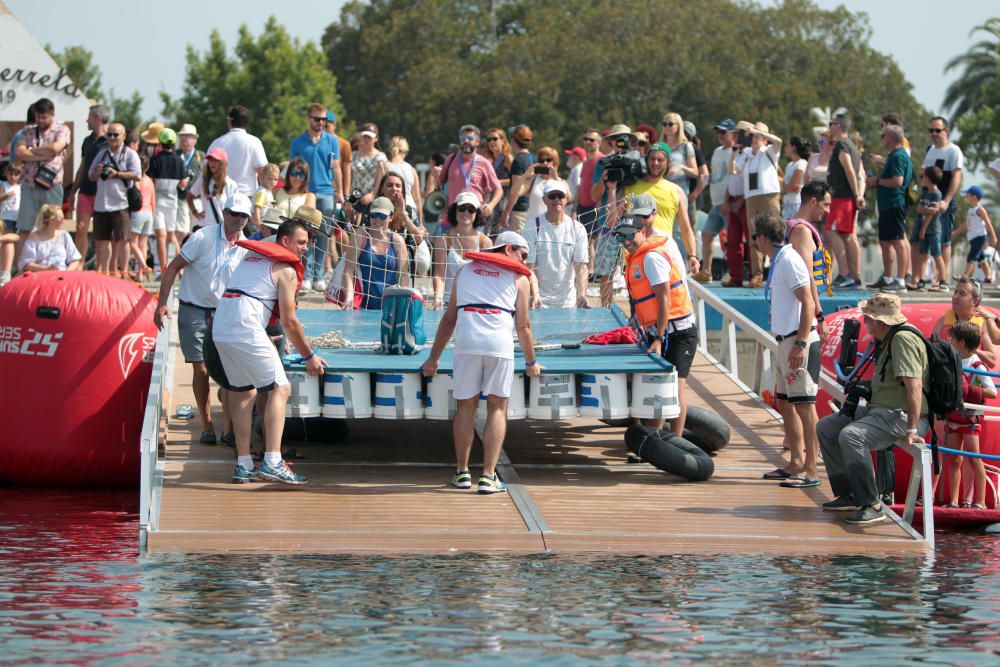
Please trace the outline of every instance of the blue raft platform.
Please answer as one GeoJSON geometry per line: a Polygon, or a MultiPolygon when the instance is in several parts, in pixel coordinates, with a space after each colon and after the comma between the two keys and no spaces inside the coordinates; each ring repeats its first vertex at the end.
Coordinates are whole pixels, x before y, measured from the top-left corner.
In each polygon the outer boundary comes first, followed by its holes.
{"type": "MultiPolygon", "coordinates": [[[[766,331],[770,330],[769,321],[769,302],[764,298],[764,289],[738,288],[722,287],[719,282],[701,285],[730,305],[766,331]]],[[[873,292],[867,289],[837,289],[831,297],[823,291],[819,292],[822,310],[826,313],[857,306],[858,301],[870,297],[873,292]]],[[[720,314],[706,303],[705,322],[698,324],[708,330],[720,330],[722,319],[720,314]]]]}

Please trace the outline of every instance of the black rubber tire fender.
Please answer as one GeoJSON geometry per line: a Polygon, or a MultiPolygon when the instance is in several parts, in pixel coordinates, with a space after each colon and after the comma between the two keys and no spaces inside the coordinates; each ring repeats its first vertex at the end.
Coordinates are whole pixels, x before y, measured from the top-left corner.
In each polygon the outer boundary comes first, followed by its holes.
{"type": "Polygon", "coordinates": [[[709,409],[698,406],[688,405],[685,423],[684,437],[697,445],[706,452],[711,453],[721,450],[729,443],[731,436],[730,428],[727,422],[715,412],[709,409]]]}
{"type": "Polygon", "coordinates": [[[668,432],[661,432],[651,427],[639,425],[632,425],[626,431],[625,438],[628,449],[650,464],[663,471],[691,481],[706,481],[714,474],[714,463],[709,455],[699,447],[683,438],[668,432]]]}

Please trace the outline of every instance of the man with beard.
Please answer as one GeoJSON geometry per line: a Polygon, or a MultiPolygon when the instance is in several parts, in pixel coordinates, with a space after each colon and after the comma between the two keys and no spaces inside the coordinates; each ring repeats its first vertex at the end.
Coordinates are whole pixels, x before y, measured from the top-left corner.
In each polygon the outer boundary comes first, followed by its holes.
{"type": "Polygon", "coordinates": [[[447,191],[449,207],[453,203],[460,193],[467,190],[477,194],[480,200],[484,202],[480,210],[483,219],[489,219],[503,195],[503,190],[490,161],[477,154],[481,135],[479,128],[473,125],[464,125],[459,132],[460,151],[447,158],[438,177],[440,186],[447,191]]]}

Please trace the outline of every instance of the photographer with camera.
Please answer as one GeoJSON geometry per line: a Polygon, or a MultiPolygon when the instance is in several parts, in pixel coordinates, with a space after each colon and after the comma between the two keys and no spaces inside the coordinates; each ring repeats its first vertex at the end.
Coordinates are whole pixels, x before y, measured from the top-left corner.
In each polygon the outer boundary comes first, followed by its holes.
{"type": "Polygon", "coordinates": [[[94,205],[93,234],[95,245],[95,269],[100,273],[109,273],[112,266],[119,266],[121,258],[127,258],[131,227],[130,210],[127,192],[129,188],[136,186],[143,176],[138,152],[124,145],[126,128],[120,123],[111,123],[107,133],[107,146],[97,156],[89,167],[89,178],[98,184],[94,205]]]}
{"type": "Polygon", "coordinates": [[[854,381],[844,387],[848,398],[840,413],[825,417],[817,424],[817,434],[835,499],[822,505],[827,511],[854,511],[845,520],[849,523],[862,525],[884,521],[870,452],[887,449],[902,438],[911,443],[922,443],[920,434],[927,430],[928,405],[923,391],[928,381],[928,356],[925,343],[918,334],[899,326],[907,323],[897,294],[879,293],[859,303],[866,329],[875,338],[874,369],[871,380],[871,396],[866,407],[857,405],[860,388],[854,381]]]}
{"type": "MultiPolygon", "coordinates": [[[[751,222],[762,213],[781,213],[781,178],[778,173],[777,162],[780,158],[782,141],[780,137],[770,133],[768,126],[761,122],[752,124],[742,121],[737,125],[737,143],[744,148],[733,158],[731,173],[740,175],[743,182],[746,222],[751,222]]],[[[750,243],[751,278],[749,288],[760,288],[763,283],[763,261],[754,244],[750,243]]]]}
{"type": "Polygon", "coordinates": [[[22,243],[33,230],[38,212],[44,204],[63,204],[63,165],[67,155],[67,149],[71,149],[71,133],[66,125],[56,122],[54,104],[48,98],[41,98],[33,104],[34,123],[26,126],[20,131],[17,143],[12,148],[12,161],[22,163],[20,207],[18,211],[17,228],[22,243]]]}

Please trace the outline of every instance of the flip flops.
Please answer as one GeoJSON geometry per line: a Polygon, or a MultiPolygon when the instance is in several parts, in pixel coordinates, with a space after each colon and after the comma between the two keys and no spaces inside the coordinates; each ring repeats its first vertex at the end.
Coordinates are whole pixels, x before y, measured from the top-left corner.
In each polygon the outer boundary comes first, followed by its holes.
{"type": "Polygon", "coordinates": [[[763,474],[762,478],[766,480],[779,481],[788,479],[794,475],[792,474],[782,468],[777,468],[774,470],[763,474]]]}
{"type": "Polygon", "coordinates": [[[805,476],[799,475],[793,475],[784,481],[780,482],[780,486],[787,488],[809,488],[819,486],[822,482],[818,479],[811,479],[805,476]]]}

